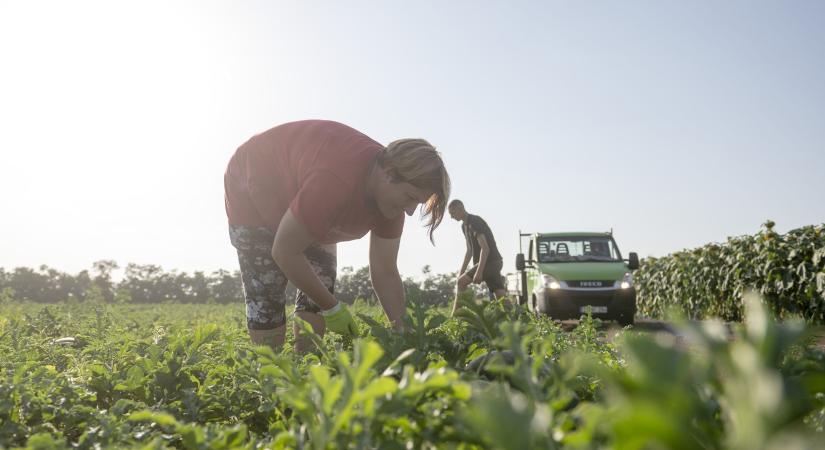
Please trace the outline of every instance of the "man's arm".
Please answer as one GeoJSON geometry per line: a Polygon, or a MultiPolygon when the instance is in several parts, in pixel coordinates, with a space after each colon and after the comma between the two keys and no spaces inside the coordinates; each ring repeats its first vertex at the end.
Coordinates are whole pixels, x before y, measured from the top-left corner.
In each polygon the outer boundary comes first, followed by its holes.
{"type": "Polygon", "coordinates": [[[399,329],[403,327],[403,317],[406,311],[405,296],[401,277],[397,268],[397,259],[400,242],[400,238],[384,239],[371,232],[369,253],[370,265],[370,275],[373,288],[390,322],[394,328],[399,329]]]}
{"type": "Polygon", "coordinates": [[[461,292],[462,286],[461,278],[464,274],[467,268],[468,264],[472,257],[472,248],[470,244],[469,240],[465,240],[467,247],[464,259],[461,268],[457,274],[457,278],[456,293],[451,310],[450,317],[454,316],[456,312],[458,307],[459,295],[461,292]]]}
{"type": "Polygon", "coordinates": [[[484,234],[478,232],[477,236],[477,240],[480,246],[480,250],[479,261],[478,266],[473,279],[473,283],[480,283],[483,279],[483,275],[486,264],[490,251],[489,246],[487,242],[484,234]]]}
{"type": "Polygon", "coordinates": [[[467,269],[467,267],[472,257],[472,249],[469,243],[470,242],[466,242],[467,246],[465,253],[465,254],[461,267],[457,275],[459,278],[467,269]]]}
{"type": "Polygon", "coordinates": [[[300,290],[304,293],[324,311],[337,305],[337,301],[316,275],[303,253],[303,251],[316,240],[309,232],[294,216],[291,211],[287,210],[282,219],[277,231],[272,249],[272,257],[290,281],[300,290]]]}

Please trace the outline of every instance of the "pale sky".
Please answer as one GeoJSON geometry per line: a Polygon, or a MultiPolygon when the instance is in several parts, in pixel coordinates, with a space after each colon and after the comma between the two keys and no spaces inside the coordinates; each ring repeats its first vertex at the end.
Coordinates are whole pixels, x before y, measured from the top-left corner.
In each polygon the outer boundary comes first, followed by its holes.
{"type": "MultiPolygon", "coordinates": [[[[505,260],[505,272],[512,270],[518,231],[613,231],[621,251],[657,256],[756,231],[766,219],[775,220],[780,231],[825,221],[825,1],[693,1],[677,2],[307,1],[213,2],[199,1],[0,1],[0,267],[48,265],[74,274],[100,259],[158,265],[183,271],[237,269],[237,259],[227,237],[222,178],[229,157],[249,136],[283,122],[312,118],[332,119],[351,125],[384,144],[401,137],[425,137],[442,151],[457,197],[490,224],[505,260]]],[[[436,234],[436,247],[431,246],[417,220],[408,220],[398,263],[403,276],[416,276],[427,263],[438,273],[457,270],[465,250],[458,223],[447,218],[436,234]]],[[[367,240],[339,244],[339,267],[367,265],[367,240]]]]}

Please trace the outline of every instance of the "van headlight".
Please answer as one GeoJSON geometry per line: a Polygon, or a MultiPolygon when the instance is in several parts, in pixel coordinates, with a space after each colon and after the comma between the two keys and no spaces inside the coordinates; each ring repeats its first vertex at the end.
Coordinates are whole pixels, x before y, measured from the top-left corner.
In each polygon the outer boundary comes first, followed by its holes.
{"type": "Polygon", "coordinates": [[[622,280],[620,284],[620,288],[623,289],[628,289],[632,287],[633,285],[633,280],[632,273],[628,272],[626,273],[625,273],[622,280]]]}
{"type": "Polygon", "coordinates": [[[544,287],[554,290],[562,288],[559,282],[556,278],[551,275],[545,274],[543,274],[542,277],[544,287]]]}

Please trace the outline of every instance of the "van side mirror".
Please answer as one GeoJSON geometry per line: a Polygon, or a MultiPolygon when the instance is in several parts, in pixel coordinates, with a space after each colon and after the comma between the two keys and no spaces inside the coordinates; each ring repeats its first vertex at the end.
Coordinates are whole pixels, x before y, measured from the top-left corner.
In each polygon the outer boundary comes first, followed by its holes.
{"type": "Polygon", "coordinates": [[[628,266],[630,270],[637,270],[640,266],[639,259],[637,253],[633,252],[629,252],[629,257],[628,266]]]}
{"type": "Polygon", "coordinates": [[[521,271],[525,269],[525,261],[524,254],[519,252],[516,256],[516,261],[515,265],[517,270],[521,271]]]}

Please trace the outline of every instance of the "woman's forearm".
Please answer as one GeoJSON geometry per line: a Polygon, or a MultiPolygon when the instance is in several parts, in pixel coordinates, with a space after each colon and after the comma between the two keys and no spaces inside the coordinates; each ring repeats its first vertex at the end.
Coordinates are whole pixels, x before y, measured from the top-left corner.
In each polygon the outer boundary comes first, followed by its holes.
{"type": "Polygon", "coordinates": [[[303,253],[294,255],[286,254],[280,254],[275,250],[272,255],[278,265],[290,281],[298,289],[303,292],[316,304],[323,310],[331,308],[338,302],[323,284],[313,270],[303,253]]]}
{"type": "Polygon", "coordinates": [[[406,311],[405,296],[403,285],[400,275],[397,271],[383,272],[379,273],[371,271],[371,279],[374,290],[388,318],[393,326],[402,326],[401,321],[406,311]]]}

